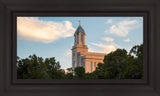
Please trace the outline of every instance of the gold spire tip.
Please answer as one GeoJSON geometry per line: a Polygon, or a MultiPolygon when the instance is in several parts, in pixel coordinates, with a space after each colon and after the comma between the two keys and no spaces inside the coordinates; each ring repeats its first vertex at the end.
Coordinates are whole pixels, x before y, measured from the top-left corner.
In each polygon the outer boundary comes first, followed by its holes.
{"type": "Polygon", "coordinates": [[[81,25],[81,21],[79,19],[79,25],[81,25]]]}

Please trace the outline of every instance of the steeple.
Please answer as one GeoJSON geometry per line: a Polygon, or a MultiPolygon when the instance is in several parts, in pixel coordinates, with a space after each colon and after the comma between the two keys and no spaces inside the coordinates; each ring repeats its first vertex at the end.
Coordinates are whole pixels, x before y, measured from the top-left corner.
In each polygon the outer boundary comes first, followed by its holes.
{"type": "Polygon", "coordinates": [[[71,50],[72,50],[72,67],[73,69],[78,66],[85,66],[84,64],[84,60],[83,62],[82,58],[78,58],[80,57],[82,53],[87,53],[88,52],[88,48],[86,44],[85,43],[85,35],[86,37],[84,29],[81,27],[81,22],[79,19],[78,23],[79,21],[79,25],[77,29],[74,34],[74,44],[71,50]]]}
{"type": "Polygon", "coordinates": [[[79,25],[76,31],[75,30],[75,34],[79,34],[81,32],[85,34],[85,31],[84,30],[81,26],[81,21],[79,19],[79,25]]]}
{"type": "Polygon", "coordinates": [[[83,28],[81,26],[81,21],[79,19],[79,25],[76,31],[75,30],[74,38],[75,36],[74,40],[75,38],[74,43],[74,45],[82,45],[80,46],[85,45],[85,32],[83,28]]]}

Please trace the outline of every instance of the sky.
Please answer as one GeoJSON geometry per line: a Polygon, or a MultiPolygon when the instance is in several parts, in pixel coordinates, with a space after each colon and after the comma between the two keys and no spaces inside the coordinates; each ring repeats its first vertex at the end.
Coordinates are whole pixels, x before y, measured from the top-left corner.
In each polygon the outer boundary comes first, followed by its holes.
{"type": "Polygon", "coordinates": [[[143,43],[143,17],[17,17],[17,55],[21,58],[26,58],[30,55],[36,54],[37,56],[45,58],[55,57],[57,61],[59,61],[62,69],[66,69],[71,67],[72,65],[72,60],[71,49],[74,43],[74,33],[78,27],[79,25],[79,20],[81,21],[81,25],[84,30],[86,34],[86,44],[88,47],[89,52],[108,53],[117,49],[118,48],[122,49],[126,49],[129,53],[129,51],[134,45],[138,45],[143,43]]]}

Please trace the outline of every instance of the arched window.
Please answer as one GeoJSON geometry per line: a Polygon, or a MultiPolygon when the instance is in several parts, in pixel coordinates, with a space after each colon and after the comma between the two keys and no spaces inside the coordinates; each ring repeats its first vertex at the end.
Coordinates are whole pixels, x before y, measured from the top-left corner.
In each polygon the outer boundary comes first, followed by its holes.
{"type": "Polygon", "coordinates": [[[81,40],[83,44],[83,34],[81,34],[81,40]]]}

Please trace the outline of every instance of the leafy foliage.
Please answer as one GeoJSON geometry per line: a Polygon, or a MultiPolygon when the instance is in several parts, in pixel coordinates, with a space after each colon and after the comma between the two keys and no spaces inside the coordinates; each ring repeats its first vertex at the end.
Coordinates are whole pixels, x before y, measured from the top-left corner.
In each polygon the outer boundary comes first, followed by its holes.
{"type": "Polygon", "coordinates": [[[129,53],[124,49],[118,49],[115,51],[108,54],[104,57],[103,63],[99,63],[94,72],[90,73],[85,73],[85,71],[84,67],[77,67],[73,70],[72,68],[67,68],[68,72],[69,73],[65,73],[65,71],[61,69],[60,63],[56,61],[55,57],[43,59],[42,57],[37,57],[35,54],[24,59],[17,57],[17,78],[20,79],[142,79],[143,77],[143,44],[140,45],[136,45],[131,49],[129,53]]]}
{"type": "Polygon", "coordinates": [[[84,67],[76,67],[74,71],[75,73],[75,78],[79,79],[83,79],[85,75],[85,71],[84,67]]]}
{"type": "Polygon", "coordinates": [[[112,52],[105,56],[104,60],[103,62],[105,63],[99,63],[98,66],[95,71],[99,79],[142,79],[143,73],[143,45],[138,45],[134,46],[130,51],[128,55],[127,52],[125,49],[117,49],[116,51],[112,52]]]}
{"type": "Polygon", "coordinates": [[[60,69],[60,65],[58,61],[57,63],[54,57],[52,58],[46,58],[45,61],[42,57],[38,57],[35,55],[32,56],[29,56],[29,58],[21,59],[18,57],[17,58],[17,78],[20,79],[60,79],[64,77],[64,70],[60,69]]]}

